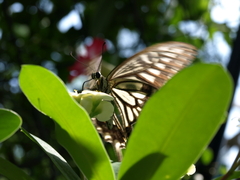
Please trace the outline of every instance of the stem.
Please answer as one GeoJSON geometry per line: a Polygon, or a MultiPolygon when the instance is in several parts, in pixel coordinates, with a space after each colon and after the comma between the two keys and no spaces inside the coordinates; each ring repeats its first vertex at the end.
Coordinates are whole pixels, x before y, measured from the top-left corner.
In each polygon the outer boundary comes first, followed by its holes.
{"type": "Polygon", "coordinates": [[[231,176],[238,166],[240,166],[240,160],[239,162],[240,154],[240,149],[230,169],[229,170],[220,180],[227,180],[229,176],[230,177],[231,176]]]}

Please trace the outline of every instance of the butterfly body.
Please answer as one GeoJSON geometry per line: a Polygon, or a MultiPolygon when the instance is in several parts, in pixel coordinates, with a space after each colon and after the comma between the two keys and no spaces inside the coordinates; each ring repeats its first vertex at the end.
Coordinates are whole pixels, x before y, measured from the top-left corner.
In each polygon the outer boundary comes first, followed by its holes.
{"type": "Polygon", "coordinates": [[[102,76],[100,72],[95,72],[97,73],[93,73],[91,74],[92,80],[95,80],[95,82],[90,85],[91,86],[87,88],[94,91],[106,92],[105,93],[109,94],[111,92],[111,88],[108,84],[108,82],[104,76],[102,76]]]}
{"type": "Polygon", "coordinates": [[[175,42],[167,42],[158,44],[148,47],[140,52],[131,57],[118,66],[113,70],[110,73],[106,78],[102,76],[99,70],[92,74],[92,82],[88,89],[95,90],[107,93],[114,97],[114,102],[119,113],[113,115],[113,128],[109,129],[104,122],[95,121],[94,123],[98,130],[102,135],[106,142],[114,143],[119,142],[123,148],[132,130],[132,126],[136,121],[144,105],[151,95],[159,89],[174,75],[179,71],[190,64],[195,58],[197,54],[197,49],[193,46],[185,43],[175,42]]]}

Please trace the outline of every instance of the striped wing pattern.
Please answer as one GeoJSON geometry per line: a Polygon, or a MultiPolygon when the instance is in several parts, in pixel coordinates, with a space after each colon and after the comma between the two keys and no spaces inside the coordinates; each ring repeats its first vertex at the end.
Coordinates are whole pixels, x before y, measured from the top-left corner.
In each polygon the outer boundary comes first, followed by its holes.
{"type": "MultiPolygon", "coordinates": [[[[123,134],[127,136],[131,133],[132,127],[139,115],[143,106],[148,99],[156,90],[160,88],[174,75],[182,69],[191,63],[195,58],[197,54],[197,49],[193,46],[185,43],[175,42],[168,42],[166,43],[162,43],[151,46],[136,54],[128,59],[112,71],[107,78],[111,91],[111,95],[115,98],[115,102],[119,110],[122,121],[123,130],[124,130],[123,134]]],[[[116,118],[115,121],[119,121],[116,118]]]]}
{"type": "Polygon", "coordinates": [[[185,43],[175,42],[167,42],[158,44],[148,47],[140,52],[131,57],[118,66],[110,73],[106,79],[108,88],[102,88],[98,86],[98,91],[105,91],[113,96],[115,100],[115,103],[119,112],[119,115],[114,114],[114,128],[110,129],[104,126],[102,122],[95,122],[95,126],[98,127],[102,126],[101,131],[99,131],[107,142],[113,143],[120,142],[123,147],[132,130],[132,126],[136,121],[145,103],[152,94],[161,87],[173,76],[182,69],[190,64],[195,58],[197,54],[197,49],[193,46],[185,43]]]}

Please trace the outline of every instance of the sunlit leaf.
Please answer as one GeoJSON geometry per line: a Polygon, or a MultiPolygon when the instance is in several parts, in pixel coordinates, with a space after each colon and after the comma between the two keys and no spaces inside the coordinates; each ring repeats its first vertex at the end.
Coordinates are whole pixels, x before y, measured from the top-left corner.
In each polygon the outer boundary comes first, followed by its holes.
{"type": "Polygon", "coordinates": [[[78,105],[70,96],[61,80],[48,70],[39,66],[29,65],[24,65],[21,70],[19,80],[21,89],[35,108],[52,118],[56,124],[56,130],[57,138],[61,145],[65,147],[78,166],[88,179],[113,179],[114,176],[110,161],[104,148],[100,138],[91,121],[85,110],[78,105]]]}
{"type": "Polygon", "coordinates": [[[20,127],[22,123],[22,119],[21,118],[16,112],[6,109],[1,109],[0,107],[0,142],[1,142],[7,139],[13,135],[20,127]]]}

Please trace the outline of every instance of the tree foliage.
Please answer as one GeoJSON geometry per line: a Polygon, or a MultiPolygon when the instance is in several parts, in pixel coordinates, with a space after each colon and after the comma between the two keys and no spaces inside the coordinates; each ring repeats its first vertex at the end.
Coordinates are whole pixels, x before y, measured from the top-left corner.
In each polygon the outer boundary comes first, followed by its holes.
{"type": "MultiPolygon", "coordinates": [[[[109,51],[103,54],[104,60],[112,64],[117,65],[128,56],[145,47],[158,42],[171,41],[177,41],[186,42],[194,45],[200,49],[200,59],[207,61],[217,61],[214,59],[220,59],[220,54],[216,52],[209,53],[204,51],[208,42],[212,40],[216,32],[222,33],[225,40],[230,46],[232,42],[230,34],[236,32],[225,24],[219,24],[211,20],[210,11],[214,5],[207,1],[197,0],[193,1],[183,0],[152,0],[147,2],[142,0],[137,1],[129,0],[116,0],[112,1],[104,0],[73,1],[39,0],[31,0],[33,1],[22,0],[21,2],[15,1],[1,0],[0,5],[1,10],[0,17],[0,70],[1,74],[0,79],[0,106],[6,108],[16,111],[23,118],[23,127],[32,133],[40,137],[56,148],[66,159],[70,159],[66,151],[55,142],[55,136],[52,131],[53,127],[53,123],[45,116],[41,114],[32,107],[21,92],[18,83],[18,77],[20,70],[22,64],[33,64],[43,66],[53,71],[66,83],[69,76],[69,67],[74,64],[75,60],[70,55],[71,52],[75,53],[77,47],[82,43],[88,43],[91,38],[98,37],[106,39],[109,44],[109,51]],[[78,24],[63,32],[59,27],[60,23],[71,13],[75,13],[80,20],[69,19],[64,23],[78,24]],[[123,39],[122,32],[128,33],[127,39],[123,39]]],[[[3,143],[0,149],[0,154],[13,163],[22,168],[27,169],[32,176],[38,179],[55,179],[59,174],[45,154],[35,144],[31,144],[22,133],[19,133],[3,143]],[[46,168],[51,166],[51,170],[46,168]]],[[[73,161],[70,160],[69,164],[74,165],[73,161]]],[[[79,89],[82,87],[75,87],[79,89]]]]}

